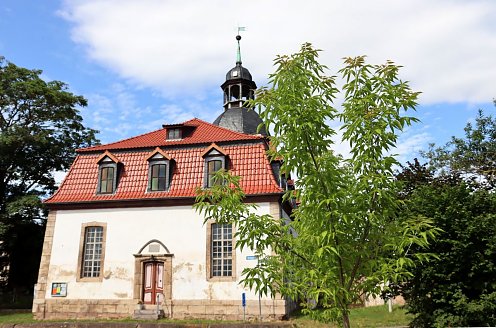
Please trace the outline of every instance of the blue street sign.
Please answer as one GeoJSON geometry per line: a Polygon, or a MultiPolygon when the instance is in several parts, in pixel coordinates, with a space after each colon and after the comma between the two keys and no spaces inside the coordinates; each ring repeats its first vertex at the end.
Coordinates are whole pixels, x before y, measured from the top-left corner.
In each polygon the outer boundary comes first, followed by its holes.
{"type": "Polygon", "coordinates": [[[250,256],[246,256],[246,260],[257,260],[258,258],[258,256],[252,256],[254,255],[250,256]]]}
{"type": "Polygon", "coordinates": [[[242,306],[245,307],[246,305],[246,297],[244,291],[242,294],[242,306]]]}

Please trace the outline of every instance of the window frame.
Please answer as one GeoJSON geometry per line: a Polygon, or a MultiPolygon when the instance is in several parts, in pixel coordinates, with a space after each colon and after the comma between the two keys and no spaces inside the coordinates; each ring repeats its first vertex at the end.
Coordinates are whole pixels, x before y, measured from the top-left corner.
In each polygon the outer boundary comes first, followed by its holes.
{"type": "Polygon", "coordinates": [[[77,271],[77,275],[76,282],[100,282],[103,280],[104,272],[105,255],[106,245],[106,236],[107,224],[102,222],[89,222],[81,224],[81,229],[79,251],[77,271]],[[84,263],[84,257],[87,245],[86,238],[86,232],[88,228],[102,228],[101,254],[100,257],[100,269],[98,277],[83,277],[84,263]]]}
{"type": "MultiPolygon", "coordinates": [[[[224,169],[226,169],[226,156],[224,155],[215,155],[213,156],[207,156],[205,157],[204,178],[204,188],[210,188],[216,185],[213,185],[215,184],[210,185],[210,178],[209,163],[213,161],[219,161],[221,162],[221,166],[219,170],[224,169]]],[[[214,173],[218,171],[217,169],[214,173]]]]}
{"type": "Polygon", "coordinates": [[[109,161],[105,161],[100,164],[99,163],[98,172],[98,177],[97,194],[104,195],[110,195],[115,193],[117,188],[118,164],[112,161],[108,162],[109,161]],[[104,191],[106,192],[102,192],[101,188],[102,186],[102,176],[103,176],[102,172],[104,169],[108,169],[109,168],[113,168],[114,172],[114,174],[112,180],[112,191],[110,192],[104,191]]]}
{"type": "Polygon", "coordinates": [[[159,192],[168,191],[170,186],[171,166],[171,161],[164,157],[162,158],[151,158],[147,161],[149,162],[148,177],[147,192],[159,192]],[[152,176],[153,172],[152,172],[154,164],[155,165],[165,165],[165,187],[162,191],[161,189],[155,190],[152,189],[152,176]]]}
{"type": "Polygon", "coordinates": [[[236,281],[237,272],[236,271],[236,242],[234,237],[235,233],[235,225],[231,223],[231,275],[227,276],[214,276],[213,273],[213,241],[214,243],[213,234],[213,225],[218,223],[212,220],[207,221],[206,230],[207,235],[206,242],[206,277],[207,281],[217,282],[228,281],[236,281]]]}
{"type": "Polygon", "coordinates": [[[182,138],[183,133],[181,128],[168,128],[167,131],[167,140],[181,140],[182,138]]]}

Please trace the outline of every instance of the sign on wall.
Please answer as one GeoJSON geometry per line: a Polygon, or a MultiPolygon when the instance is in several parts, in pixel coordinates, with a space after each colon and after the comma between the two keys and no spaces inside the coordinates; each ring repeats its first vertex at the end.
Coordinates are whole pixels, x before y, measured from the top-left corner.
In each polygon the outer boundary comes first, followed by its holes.
{"type": "Polygon", "coordinates": [[[58,282],[56,283],[52,283],[51,296],[56,297],[66,297],[67,295],[67,283],[62,283],[58,282]]]}

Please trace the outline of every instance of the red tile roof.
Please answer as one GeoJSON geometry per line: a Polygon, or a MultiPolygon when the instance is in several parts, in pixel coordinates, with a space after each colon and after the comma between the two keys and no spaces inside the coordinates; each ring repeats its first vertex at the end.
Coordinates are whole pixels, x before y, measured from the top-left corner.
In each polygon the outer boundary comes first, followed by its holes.
{"type": "Polygon", "coordinates": [[[237,132],[221,127],[212,124],[196,118],[194,118],[181,124],[165,125],[164,128],[134,137],[105,145],[100,145],[86,148],[78,149],[78,153],[93,151],[107,150],[128,149],[144,148],[162,146],[185,145],[211,143],[216,142],[252,140],[265,139],[260,135],[251,135],[237,132]],[[191,133],[182,139],[172,140],[166,140],[167,129],[172,127],[176,128],[183,126],[189,129],[194,129],[191,133]]]}
{"type": "Polygon", "coordinates": [[[110,144],[81,149],[65,179],[56,193],[45,202],[50,204],[126,200],[160,199],[181,197],[196,197],[196,188],[204,186],[204,161],[203,154],[213,144],[203,144],[211,141],[222,142],[221,148],[228,157],[229,169],[235,175],[241,176],[241,186],[247,195],[278,194],[282,192],[273,175],[271,167],[266,154],[266,144],[263,137],[243,134],[222,128],[194,118],[186,123],[197,123],[195,131],[188,137],[182,140],[165,141],[165,129],[110,144]],[[158,146],[175,162],[169,191],[147,192],[149,163],[147,160],[158,146]],[[117,188],[114,194],[97,194],[98,166],[97,161],[108,150],[121,164],[117,188]]]}

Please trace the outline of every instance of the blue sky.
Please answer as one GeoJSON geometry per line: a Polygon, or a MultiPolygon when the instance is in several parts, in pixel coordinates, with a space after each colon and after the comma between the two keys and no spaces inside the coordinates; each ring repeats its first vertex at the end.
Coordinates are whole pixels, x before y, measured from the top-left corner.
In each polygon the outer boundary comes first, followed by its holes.
{"type": "MultiPolygon", "coordinates": [[[[416,115],[422,122],[404,132],[397,150],[402,161],[410,160],[430,143],[444,144],[453,135],[461,136],[466,123],[472,120],[480,107],[490,114],[496,113],[492,100],[496,95],[496,1],[428,0],[404,0],[353,1],[317,0],[304,2],[295,0],[280,1],[254,0],[249,3],[223,0],[212,1],[122,0],[78,0],[56,1],[1,0],[0,5],[0,54],[19,66],[42,69],[44,79],[68,82],[71,91],[86,97],[90,104],[81,110],[86,125],[100,130],[99,138],[104,144],[160,128],[163,123],[177,123],[196,117],[211,122],[222,112],[222,94],[219,86],[224,82],[226,72],[235,64],[236,45],[235,38],[237,25],[248,27],[243,33],[242,48],[243,65],[250,70],[258,86],[266,84],[268,74],[273,71],[272,62],[276,55],[294,53],[303,42],[310,42],[322,50],[321,62],[330,67],[329,74],[336,74],[343,57],[367,54],[371,63],[380,64],[389,59],[403,66],[400,78],[411,81],[412,88],[422,93],[416,115]]],[[[338,145],[339,151],[346,152],[346,145],[338,145]]]]}

